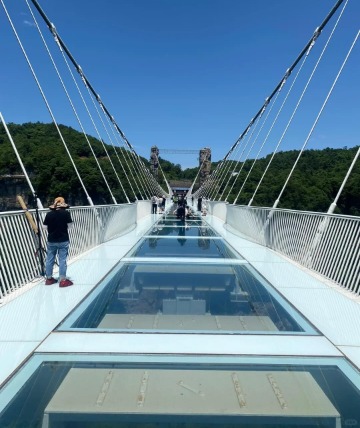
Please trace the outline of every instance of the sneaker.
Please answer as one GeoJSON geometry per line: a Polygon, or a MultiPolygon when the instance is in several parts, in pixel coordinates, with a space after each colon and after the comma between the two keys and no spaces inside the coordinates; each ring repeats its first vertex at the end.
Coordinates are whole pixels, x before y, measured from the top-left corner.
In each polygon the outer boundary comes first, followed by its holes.
{"type": "Polygon", "coordinates": [[[45,285],[52,285],[58,282],[57,281],[55,278],[51,277],[52,278],[47,278],[45,282],[45,285]]]}
{"type": "Polygon", "coordinates": [[[59,287],[65,287],[72,286],[73,284],[73,282],[68,279],[63,279],[65,280],[61,280],[59,284],[59,287]]]}

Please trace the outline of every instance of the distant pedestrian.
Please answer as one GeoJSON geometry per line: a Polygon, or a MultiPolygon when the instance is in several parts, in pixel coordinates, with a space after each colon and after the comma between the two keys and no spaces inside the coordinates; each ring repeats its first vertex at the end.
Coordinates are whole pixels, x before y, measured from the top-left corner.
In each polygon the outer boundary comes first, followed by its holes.
{"type": "Polygon", "coordinates": [[[185,220],[185,206],[183,205],[179,205],[176,211],[176,215],[177,219],[181,219],[179,220],[183,221],[185,220]]]}
{"type": "Polygon", "coordinates": [[[202,208],[201,213],[202,211],[202,216],[206,216],[207,214],[207,205],[205,199],[202,203],[202,208]]]}
{"type": "Polygon", "coordinates": [[[153,195],[151,199],[152,207],[152,214],[156,214],[157,212],[157,208],[158,200],[155,194],[154,197],[153,195]]]}
{"type": "Polygon", "coordinates": [[[197,201],[197,207],[198,211],[201,211],[202,209],[202,199],[200,196],[197,201]]]}
{"type": "Polygon", "coordinates": [[[157,208],[159,213],[162,213],[162,202],[163,198],[160,196],[157,200],[157,208]]]}
{"type": "Polygon", "coordinates": [[[185,208],[185,217],[188,219],[192,218],[193,214],[193,212],[191,208],[189,208],[191,207],[187,205],[185,208]]]}
{"type": "Polygon", "coordinates": [[[59,287],[67,287],[73,285],[73,282],[66,277],[67,267],[67,259],[69,247],[69,241],[68,226],[72,227],[72,219],[70,213],[67,209],[69,206],[62,197],[57,197],[54,202],[50,207],[50,211],[46,215],[43,224],[43,228],[47,230],[48,236],[46,266],[46,278],[45,285],[52,285],[58,281],[53,276],[53,269],[56,257],[58,255],[59,265],[59,287]]]}

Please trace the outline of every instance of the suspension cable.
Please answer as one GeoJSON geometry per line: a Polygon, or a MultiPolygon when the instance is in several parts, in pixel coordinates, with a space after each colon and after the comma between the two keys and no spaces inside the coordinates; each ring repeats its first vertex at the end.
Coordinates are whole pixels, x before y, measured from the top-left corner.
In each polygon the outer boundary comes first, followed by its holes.
{"type": "MultiPolygon", "coordinates": [[[[165,182],[168,189],[168,193],[169,195],[171,193],[171,189],[165,174],[161,166],[160,162],[158,163],[159,165],[159,167],[162,174],[165,182]]],[[[162,196],[164,196],[163,194],[162,196]]]]}
{"type": "MultiPolygon", "coordinates": [[[[220,173],[222,169],[222,163],[224,162],[220,162],[216,167],[212,174],[211,175],[211,179],[209,175],[206,181],[203,185],[201,189],[204,189],[206,186],[206,194],[209,199],[211,199],[211,196],[214,191],[216,194],[216,188],[215,190],[216,184],[216,178],[220,173]]],[[[195,193],[198,194],[200,191],[200,187],[195,193]]]]}
{"type": "MultiPolygon", "coordinates": [[[[249,177],[255,165],[255,164],[259,157],[261,152],[271,133],[283,109],[285,105],[299,74],[298,72],[290,87],[277,113],[261,146],[251,167],[244,181],[242,186],[235,199],[233,203],[235,205],[241,192],[249,177]]],[[[279,89],[277,97],[279,95],[281,91],[283,86],[286,82],[286,79],[284,79],[283,84],[279,89]]],[[[249,203],[250,206],[253,199],[253,197],[249,203]]]]}
{"type": "Polygon", "coordinates": [[[350,166],[342,183],[334,200],[332,204],[329,206],[328,213],[331,214],[333,213],[337,205],[338,199],[339,199],[348,179],[360,155],[360,147],[359,147],[355,156],[350,166]]]}
{"type": "Polygon", "coordinates": [[[33,195],[36,200],[37,206],[39,209],[43,209],[43,206],[35,191],[26,169],[23,163],[20,155],[14,142],[11,134],[8,128],[5,120],[1,112],[0,113],[0,121],[3,125],[7,135],[13,148],[15,154],[22,170],[26,180],[33,195]]]}
{"type": "Polygon", "coordinates": [[[139,171],[138,179],[143,189],[145,196],[149,199],[151,195],[151,187],[154,186],[156,181],[144,164],[142,160],[138,154],[131,152],[130,151],[130,155],[134,158],[135,169],[136,171],[138,166],[138,173],[139,171]]]}
{"type": "Polygon", "coordinates": [[[197,179],[204,164],[207,159],[207,157],[205,157],[203,161],[199,167],[198,171],[194,180],[193,181],[191,186],[187,193],[187,196],[186,197],[192,193],[192,190],[195,184],[197,179]]]}
{"type": "Polygon", "coordinates": [[[152,187],[148,185],[148,181],[146,173],[143,173],[143,167],[135,152],[129,151],[125,149],[123,156],[125,161],[128,166],[131,175],[137,187],[139,192],[142,199],[150,199],[151,190],[149,195],[149,187],[152,187]],[[138,182],[135,178],[133,171],[138,171],[138,182]],[[129,167],[129,163],[131,164],[131,168],[129,167]]]}
{"type": "MultiPolygon", "coordinates": [[[[249,206],[250,206],[255,197],[260,186],[263,181],[264,178],[282,142],[299,106],[302,98],[305,93],[304,91],[303,91],[297,104],[294,109],[290,118],[288,121],[286,126],[275,148],[265,169],[258,183],[250,201],[248,205],[249,206]]],[[[290,92],[293,87],[297,79],[301,72],[307,58],[307,56],[305,56],[301,65],[299,68],[295,78],[292,85],[289,90],[290,92]]]]}
{"type": "MultiPolygon", "coordinates": [[[[57,35],[55,27],[53,27],[53,35],[62,55],[64,61],[66,65],[74,83],[78,91],[78,93],[81,99],[90,119],[92,123],[99,140],[101,143],[106,155],[115,174],[126,199],[129,204],[130,201],[116,170],[102,138],[95,123],[93,116],[91,113],[82,93],[69,64],[62,48],[58,41],[57,35]]],[[[101,116],[98,111],[96,103],[95,103],[90,91],[88,90],[89,97],[92,101],[95,109],[98,113],[101,121],[101,116]]],[[[86,89],[88,89],[86,82],[83,81],[86,89]]],[[[113,198],[115,204],[116,201],[114,197],[113,198]]],[[[85,135],[87,139],[88,140],[87,135],[85,135]]]]}
{"type": "Polygon", "coordinates": [[[272,92],[269,97],[266,98],[265,102],[258,111],[253,118],[250,123],[245,129],[240,136],[233,145],[223,159],[225,162],[234,149],[247,132],[252,122],[254,122],[261,113],[265,104],[266,103],[270,102],[274,95],[275,95],[282,84],[284,78],[291,74],[301,59],[307,52],[317,38],[321,33],[323,29],[327,24],[341,4],[345,0],[338,0],[332,9],[323,21],[319,27],[317,27],[313,35],[293,63],[288,69],[283,77],[272,92]]]}
{"type": "Polygon", "coordinates": [[[136,186],[140,195],[141,199],[145,199],[143,193],[143,192],[146,194],[144,187],[140,180],[140,187],[134,176],[133,171],[134,169],[138,171],[139,167],[136,167],[136,162],[134,154],[134,152],[129,152],[126,148],[126,143],[127,139],[123,133],[119,133],[114,119],[112,119],[113,127],[113,133],[115,130],[117,135],[120,135],[121,139],[122,142],[123,140],[124,147],[124,151],[120,153],[122,153],[123,158],[125,162],[128,167],[129,172],[132,178],[133,182],[136,186]],[[129,164],[130,162],[131,166],[130,168],[129,164]]]}
{"type": "MultiPolygon", "coordinates": [[[[243,145],[242,150],[237,160],[235,160],[234,172],[239,164],[242,157],[250,142],[259,123],[260,117],[260,115],[256,121],[255,126],[252,128],[248,138],[246,142],[247,143],[243,145]]],[[[230,173],[228,180],[228,181],[223,187],[223,191],[221,192],[220,199],[221,200],[224,193],[227,185],[231,177],[230,173]]],[[[240,174],[244,166],[244,162],[242,162],[239,173],[236,177],[238,177],[240,174]]],[[[230,172],[231,167],[231,163],[229,163],[230,169],[229,167],[228,172],[230,172]]],[[[226,178],[226,174],[225,173],[224,179],[226,178]]],[[[245,158],[246,160],[246,156],[245,154],[245,158]]],[[[221,188],[222,184],[220,184],[221,188]]]]}
{"type": "MultiPolygon", "coordinates": [[[[117,204],[116,200],[112,192],[104,173],[98,160],[96,156],[92,146],[86,133],[80,118],[70,96],[70,95],[62,78],[52,55],[44,38],[40,28],[27,0],[25,0],[36,26],[40,36],[58,77],[72,109],[81,129],[99,170],[102,176],[114,204],[117,204]]],[[[79,89],[70,68],[68,66],[70,73],[77,88],[79,89]]],[[[67,65],[68,65],[65,57],[63,56],[67,65]]],[[[60,51],[62,47],[59,45],[60,51]]],[[[56,41],[56,37],[54,34],[55,39],[56,41]]]]}
{"type": "MultiPolygon", "coordinates": [[[[255,139],[256,142],[258,138],[270,115],[279,95],[281,91],[282,86],[281,86],[278,91],[275,98],[273,103],[272,103],[262,124],[255,139]]],[[[237,200],[247,180],[248,176],[249,176],[258,157],[266,141],[266,137],[265,139],[262,143],[254,161],[253,162],[244,181],[243,182],[240,190],[237,195],[235,199],[237,200]]],[[[227,195],[225,199],[226,203],[228,199],[234,186],[239,176],[241,171],[240,171],[233,182],[227,195]]],[[[247,158],[244,163],[249,159],[247,158]]],[[[285,84],[285,81],[282,83],[285,84]]]]}
{"type": "MultiPolygon", "coordinates": [[[[231,169],[231,166],[234,161],[229,159],[225,160],[221,163],[220,167],[217,172],[217,179],[209,195],[210,199],[215,199],[216,195],[217,195],[226,176],[228,171],[231,169]]],[[[234,153],[234,155],[236,154],[239,149],[239,146],[236,146],[234,153]]]]}
{"type": "MultiPolygon", "coordinates": [[[[222,169],[222,165],[225,161],[220,161],[218,165],[216,167],[213,173],[208,178],[202,187],[202,189],[204,188],[206,189],[205,196],[211,200],[211,196],[214,190],[216,193],[216,189],[217,183],[217,178],[220,173],[222,169]]],[[[200,191],[202,194],[202,190],[198,189],[195,193],[198,194],[200,191]]]]}
{"type": "MultiPolygon", "coordinates": [[[[290,75],[297,65],[301,59],[307,52],[321,33],[323,29],[334,14],[338,8],[344,0],[338,0],[333,8],[319,27],[317,27],[313,35],[296,59],[286,72],[286,74],[290,75]]],[[[280,87],[285,76],[283,77],[272,92],[269,97],[266,98],[265,102],[262,106],[258,111],[252,120],[253,123],[261,113],[265,104],[266,103],[270,102],[273,97],[276,93],[280,87]]],[[[228,153],[232,152],[231,151],[247,131],[248,127],[247,127],[235,143],[228,153]]]]}
{"type": "MultiPolygon", "coordinates": [[[[127,151],[124,143],[125,150],[122,154],[133,180],[137,187],[142,199],[151,198],[150,197],[151,191],[150,189],[150,194],[146,192],[148,192],[146,181],[146,174],[143,174],[143,168],[141,162],[139,161],[137,153],[134,151],[127,151]],[[137,171],[138,173],[138,181],[135,178],[134,173],[133,175],[133,170],[137,171]],[[132,168],[129,167],[129,162],[132,166],[132,168]],[[145,198],[144,198],[143,194],[144,192],[145,198]],[[139,186],[138,182],[139,181],[140,185],[139,186]]],[[[118,137],[119,134],[125,144],[127,140],[124,134],[119,132],[115,125],[115,121],[112,117],[112,123],[114,124],[114,128],[118,137]]]]}
{"type": "MultiPolygon", "coordinates": [[[[77,63],[67,47],[58,33],[57,35],[59,43],[73,64],[77,71],[82,73],[82,78],[85,80],[88,87],[92,93],[96,100],[100,99],[99,95],[98,95],[89,81],[86,77],[78,63],[77,63]]],[[[127,138],[114,119],[104,104],[102,102],[102,107],[105,113],[109,118],[120,135],[123,140],[125,144],[130,150],[134,156],[137,155],[134,149],[127,138]]],[[[44,20],[50,31],[51,31],[53,25],[49,20],[44,12],[36,0],[31,0],[34,5],[44,20]]],[[[130,171],[132,173],[131,168],[130,171]]]]}
{"type": "MultiPolygon", "coordinates": [[[[276,208],[284,191],[297,164],[314,130],[327,103],[338,80],[346,63],[359,36],[360,32],[359,30],[344,60],[340,68],[330,89],[325,99],[315,120],[305,140],[301,149],[285,182],[280,192],[278,197],[273,206],[273,208],[276,208]]],[[[336,202],[341,193],[343,186],[341,186],[340,191],[334,201],[331,205],[329,209],[335,209],[334,202],[336,206],[336,202]]]]}
{"type": "MultiPolygon", "coordinates": [[[[232,184],[226,197],[225,198],[225,202],[229,196],[243,169],[248,159],[253,148],[256,143],[261,132],[266,123],[270,113],[271,113],[272,109],[274,106],[279,94],[280,88],[275,98],[275,100],[272,104],[260,128],[249,149],[244,161],[242,163],[241,167],[232,184]]],[[[264,107],[263,111],[259,116],[257,126],[260,120],[264,113],[267,106],[267,103],[264,107]]],[[[255,127],[252,133],[252,135],[255,131],[255,127]]],[[[242,186],[243,188],[244,184],[243,182],[242,186]]],[[[233,172],[234,173],[236,168],[235,168],[233,172]]],[[[227,185],[228,187],[228,182],[227,185]]],[[[224,190],[225,192],[225,187],[224,190]]]]}
{"type": "MultiPolygon", "coordinates": [[[[209,199],[208,195],[209,195],[210,190],[215,180],[216,179],[212,177],[212,175],[211,173],[207,180],[202,187],[201,191],[201,195],[208,199],[209,199]]],[[[199,193],[199,189],[196,193],[197,194],[199,193]]]]}
{"type": "MultiPolygon", "coordinates": [[[[234,172],[240,162],[240,160],[248,146],[256,130],[260,120],[262,113],[258,116],[258,117],[253,128],[252,127],[254,124],[254,122],[251,122],[251,128],[249,126],[249,131],[251,129],[251,133],[250,133],[246,143],[243,147],[243,149],[235,165],[234,172]]],[[[245,159],[242,163],[239,173],[236,175],[236,179],[237,179],[242,171],[243,167],[244,167],[245,161],[251,150],[253,144],[254,144],[253,142],[248,151],[247,155],[245,155],[245,159]]],[[[220,199],[221,200],[223,194],[226,186],[225,185],[222,193],[220,199]]],[[[231,178],[230,176],[229,179],[231,178]]]]}
{"type": "MultiPolygon", "coordinates": [[[[238,162],[236,161],[236,157],[240,148],[240,142],[243,142],[245,137],[248,134],[245,134],[244,138],[240,141],[238,143],[234,148],[232,154],[234,158],[232,161],[229,156],[228,160],[224,163],[222,170],[218,178],[218,189],[220,190],[222,186],[224,181],[232,168],[233,164],[235,166],[233,170],[235,169],[238,162]]],[[[244,151],[244,146],[246,147],[247,143],[243,144],[242,150],[240,154],[237,158],[240,159],[244,151]]],[[[211,197],[215,198],[216,194],[216,187],[211,197]]],[[[220,201],[222,196],[223,192],[220,195],[220,201]]],[[[249,127],[248,130],[250,129],[249,127]]]]}
{"type": "MultiPolygon", "coordinates": [[[[87,109],[95,130],[109,159],[110,163],[115,174],[122,191],[128,203],[131,203],[129,198],[116,169],[112,161],[111,157],[109,155],[104,142],[101,136],[93,118],[84,99],[84,103],[87,109]]],[[[92,94],[89,90],[85,81],[83,81],[85,87],[87,91],[89,98],[91,101],[95,110],[98,115],[99,119],[107,133],[106,127],[103,121],[97,105],[92,94]]],[[[125,176],[129,183],[132,190],[131,183],[128,178],[125,170],[120,160],[110,137],[109,140],[115,151],[115,153],[119,161],[121,167],[125,175],[125,176]]],[[[135,198],[136,200],[136,196],[134,192],[135,198]]],[[[109,136],[107,132],[108,138],[109,136]]]]}
{"type": "MultiPolygon", "coordinates": [[[[117,139],[115,132],[115,128],[110,125],[110,120],[105,113],[103,109],[102,103],[100,99],[97,100],[99,104],[104,116],[107,121],[107,127],[102,117],[96,104],[93,96],[91,94],[85,80],[84,83],[88,91],[90,97],[93,103],[93,105],[96,111],[106,133],[114,149],[116,156],[124,174],[128,182],[136,202],[138,200],[137,195],[134,189],[131,181],[128,176],[128,174],[120,158],[118,150],[116,150],[116,147],[110,134],[109,133],[108,128],[110,128],[115,141],[116,143],[117,139]]],[[[124,159],[129,171],[130,171],[127,161],[120,147],[119,148],[120,152],[124,159]]],[[[126,150],[125,146],[123,150],[127,151],[126,150]]]]}
{"type": "MultiPolygon", "coordinates": [[[[321,61],[336,29],[344,11],[349,0],[346,0],[343,8],[326,42],[312,71],[302,92],[295,107],[289,120],[280,138],[274,151],[264,172],[260,180],[248,205],[250,206],[257,192],[264,177],[270,166],[279,147],[282,142],[295,115],[301,102],[316,71],[321,61]]],[[[303,61],[294,81],[296,80],[309,55],[316,40],[315,38],[314,41],[309,47],[309,49],[305,56],[303,61]]],[[[278,203],[275,201],[276,207],[278,203]]]]}
{"type": "Polygon", "coordinates": [[[88,201],[91,206],[94,205],[90,196],[88,193],[73,159],[58,125],[54,115],[47,99],[34,70],[25,50],[22,44],[18,34],[9,15],[4,3],[3,0],[0,0],[8,19],[17,40],[26,60],[29,67],[36,83],[43,99],[51,117],[68,156],[76,174],[84,191],[88,201]]]}

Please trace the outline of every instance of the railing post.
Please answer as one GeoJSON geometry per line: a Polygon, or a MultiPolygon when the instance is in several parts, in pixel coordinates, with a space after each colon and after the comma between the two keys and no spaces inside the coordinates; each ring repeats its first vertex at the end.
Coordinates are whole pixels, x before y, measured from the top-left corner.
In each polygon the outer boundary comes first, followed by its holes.
{"type": "Polygon", "coordinates": [[[45,276],[44,261],[44,256],[41,238],[41,232],[42,226],[40,223],[40,218],[38,206],[38,199],[36,194],[34,194],[35,200],[35,212],[37,227],[38,247],[39,262],[40,266],[39,272],[41,276],[45,276]]]}

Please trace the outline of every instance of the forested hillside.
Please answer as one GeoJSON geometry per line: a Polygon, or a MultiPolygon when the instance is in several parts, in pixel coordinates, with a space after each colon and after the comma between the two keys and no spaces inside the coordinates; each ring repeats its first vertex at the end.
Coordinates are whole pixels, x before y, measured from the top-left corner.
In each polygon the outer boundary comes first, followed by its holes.
{"type": "MultiPolygon", "coordinates": [[[[21,125],[9,124],[9,128],[20,155],[40,199],[46,204],[58,195],[62,195],[73,205],[88,205],[86,198],[63,145],[53,124],[26,123],[21,125]]],[[[322,150],[311,150],[305,151],[280,201],[279,207],[292,209],[314,211],[326,211],[336,195],[357,148],[347,149],[328,149],[322,150]]],[[[83,134],[69,127],[60,125],[61,130],[84,184],[95,204],[112,203],[110,195],[99,169],[83,134]]],[[[222,194],[232,203],[238,195],[237,204],[247,204],[251,198],[258,182],[269,161],[270,155],[257,161],[239,195],[239,191],[254,161],[250,160],[243,165],[232,164],[228,171],[242,171],[239,175],[234,175],[224,190],[226,181],[217,189],[218,195],[222,194]],[[235,180],[235,184],[229,195],[230,187],[235,180]]],[[[262,206],[269,206],[273,205],[298,154],[298,151],[281,152],[276,155],[254,200],[253,205],[262,206]]],[[[339,201],[337,212],[354,215],[360,215],[360,166],[356,165],[339,201]]],[[[96,138],[88,137],[92,147],[101,166],[118,203],[126,202],[126,198],[102,145],[96,138]]],[[[0,176],[22,174],[21,169],[4,129],[0,125],[0,176]]],[[[132,201],[135,197],[130,185],[134,171],[130,171],[123,149],[106,146],[109,155],[126,192],[132,201]],[[119,158],[122,162],[125,173],[120,165],[119,158]]],[[[180,166],[160,158],[161,166],[168,180],[194,179],[197,173],[197,168],[182,170],[180,166]]],[[[141,196],[135,186],[133,186],[138,198],[141,196]]],[[[26,193],[30,194],[25,182],[26,193]]],[[[142,159],[147,166],[148,159],[142,159]]]]}
{"type": "MultiPolygon", "coordinates": [[[[57,195],[63,195],[73,205],[88,205],[86,197],[66,151],[54,124],[30,123],[20,125],[12,124],[8,125],[11,134],[34,187],[39,197],[45,204],[49,202],[57,195]]],[[[102,204],[113,203],[108,189],[89,146],[83,134],[67,126],[61,125],[59,127],[83,182],[90,196],[95,204],[102,204]]],[[[89,141],[103,172],[118,203],[126,203],[126,197],[119,184],[119,180],[100,141],[89,136],[89,141]]],[[[128,156],[122,148],[110,146],[106,146],[107,151],[124,188],[130,200],[134,201],[135,197],[129,182],[133,181],[133,173],[129,167],[130,162],[128,156]]],[[[4,128],[0,126],[0,175],[13,174],[22,174],[19,163],[7,137],[4,128]]],[[[133,187],[139,199],[140,195],[137,188],[133,187]]],[[[146,165],[148,160],[143,159],[146,165]]]]}
{"type": "MultiPolygon", "coordinates": [[[[356,153],[357,148],[345,149],[333,149],[327,148],[323,150],[308,150],[304,152],[286,187],[277,208],[285,208],[299,210],[326,212],[336,196],[348,169],[356,153]]],[[[272,206],[278,197],[288,175],[299,153],[298,151],[289,151],[276,154],[254,199],[253,205],[260,206],[272,206]]],[[[349,178],[340,198],[335,212],[345,214],[360,215],[360,164],[357,163],[349,178]]],[[[237,204],[248,204],[259,181],[269,161],[271,154],[256,163],[237,200],[237,204]]],[[[249,160],[244,166],[228,199],[229,202],[233,202],[241,187],[253,162],[249,160]]],[[[224,193],[226,196],[230,186],[224,193]]],[[[241,166],[235,169],[240,170],[241,166]]]]}

